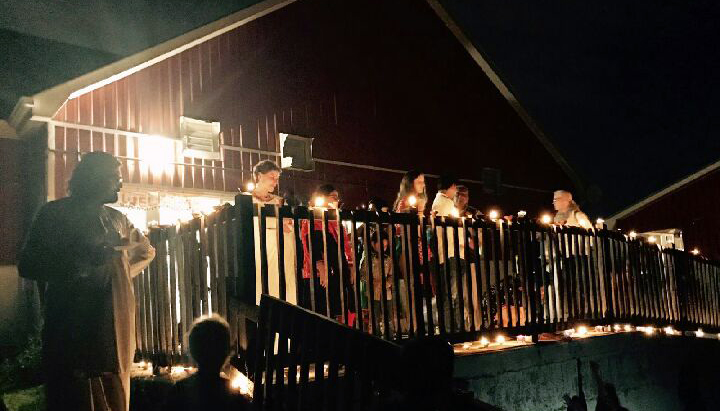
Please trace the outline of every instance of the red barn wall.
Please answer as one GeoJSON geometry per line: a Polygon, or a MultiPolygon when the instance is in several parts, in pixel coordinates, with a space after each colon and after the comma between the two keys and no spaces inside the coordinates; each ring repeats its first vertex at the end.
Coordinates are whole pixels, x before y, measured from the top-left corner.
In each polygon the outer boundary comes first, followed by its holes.
{"type": "Polygon", "coordinates": [[[720,170],[715,170],[664,196],[626,217],[618,220],[617,227],[627,231],[632,230],[643,232],[662,229],[677,228],[682,230],[685,249],[690,250],[696,247],[701,250],[702,255],[715,259],[720,259],[720,170]]]}
{"type": "MultiPolygon", "coordinates": [[[[380,1],[301,0],[117,81],[68,101],[54,118],[60,121],[142,133],[177,136],[180,115],[221,122],[224,145],[278,152],[278,131],[313,137],[315,158],[403,170],[418,169],[434,174],[451,172],[462,178],[480,180],[483,167],[500,168],[504,183],[533,190],[505,187],[503,196],[482,195],[481,186],[470,184],[471,202],[481,206],[498,205],[509,211],[520,208],[533,212],[550,203],[552,189],[572,187],[569,178],[426,3],[414,0],[380,1]]],[[[348,204],[357,205],[376,195],[392,202],[400,180],[400,174],[319,163],[314,172],[285,172],[280,187],[305,195],[320,182],[335,183],[348,204]]],[[[251,178],[250,169],[264,155],[224,151],[224,161],[209,161],[186,158],[185,163],[204,167],[177,167],[172,175],[142,182],[232,191],[251,178]]],[[[115,150],[114,139],[130,138],[59,126],[55,133],[55,149],[70,154],[56,162],[56,194],[62,195],[78,150],[115,150]]],[[[114,152],[132,158],[135,153],[114,152]]]]}

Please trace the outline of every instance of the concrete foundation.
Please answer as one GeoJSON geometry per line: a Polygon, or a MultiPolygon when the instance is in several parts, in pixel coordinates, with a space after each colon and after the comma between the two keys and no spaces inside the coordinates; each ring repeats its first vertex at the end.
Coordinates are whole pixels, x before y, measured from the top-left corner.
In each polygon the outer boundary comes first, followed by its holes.
{"type": "Polygon", "coordinates": [[[466,380],[477,398],[507,410],[565,410],[563,394],[576,395],[578,391],[576,358],[582,361],[583,384],[589,410],[595,410],[597,391],[595,383],[591,376],[589,361],[598,362],[604,380],[615,385],[622,405],[631,410],[713,410],[720,408],[720,340],[689,337],[648,336],[638,332],[618,334],[539,346],[524,347],[503,352],[456,357],[455,377],[466,380]]]}

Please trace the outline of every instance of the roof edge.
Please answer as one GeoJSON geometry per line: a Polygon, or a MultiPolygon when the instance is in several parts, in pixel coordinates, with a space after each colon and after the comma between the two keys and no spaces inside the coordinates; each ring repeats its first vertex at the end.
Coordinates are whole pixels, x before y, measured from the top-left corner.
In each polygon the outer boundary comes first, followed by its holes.
{"type": "Polygon", "coordinates": [[[78,96],[130,75],[140,70],[178,54],[185,50],[216,37],[292,3],[297,0],[265,0],[164,42],[129,56],[90,72],[35,94],[32,98],[34,102],[33,115],[53,117],[67,99],[78,96]]]}
{"type": "Polygon", "coordinates": [[[627,217],[639,211],[657,200],[674,191],[704,176],[717,169],[720,169],[720,161],[717,161],[686,177],[669,186],[646,197],[638,202],[608,218],[608,225],[614,226],[619,219],[627,217]]]}
{"type": "Polygon", "coordinates": [[[502,95],[521,118],[526,125],[560,166],[563,171],[568,175],[575,186],[575,190],[583,191],[584,185],[581,179],[555,146],[536,123],[496,72],[488,61],[462,30],[459,26],[445,9],[439,0],[426,0],[435,13],[445,24],[502,95]]]}

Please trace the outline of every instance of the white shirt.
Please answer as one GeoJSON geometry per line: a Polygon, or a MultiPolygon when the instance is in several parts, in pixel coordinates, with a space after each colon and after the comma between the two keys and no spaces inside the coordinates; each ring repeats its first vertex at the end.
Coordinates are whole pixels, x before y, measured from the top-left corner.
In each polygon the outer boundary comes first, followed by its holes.
{"type": "MultiPolygon", "coordinates": [[[[455,205],[453,200],[442,192],[438,192],[436,195],[432,205],[432,211],[437,213],[437,215],[442,217],[451,216],[453,209],[455,209],[455,205]]],[[[447,230],[448,246],[448,258],[454,257],[454,230],[448,226],[447,230]]],[[[442,236],[442,232],[438,229],[437,233],[438,237],[438,250],[440,263],[444,263],[444,245],[442,236]]],[[[458,228],[460,258],[464,258],[464,229],[458,228]]]]}

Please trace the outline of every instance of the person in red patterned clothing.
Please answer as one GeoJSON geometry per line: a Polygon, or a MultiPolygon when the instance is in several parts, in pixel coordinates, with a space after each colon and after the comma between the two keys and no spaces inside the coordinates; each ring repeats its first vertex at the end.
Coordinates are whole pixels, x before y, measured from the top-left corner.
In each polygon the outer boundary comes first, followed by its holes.
{"type": "MultiPolygon", "coordinates": [[[[354,263],[352,250],[353,244],[350,234],[337,220],[328,220],[328,231],[330,236],[326,238],[328,250],[327,261],[325,255],[325,244],[323,240],[323,223],[321,219],[314,219],[313,226],[312,256],[308,242],[310,227],[308,220],[301,220],[301,239],[303,247],[303,277],[306,283],[303,289],[303,305],[309,307],[311,295],[310,288],[311,270],[314,264],[316,279],[314,284],[316,299],[316,311],[325,314],[329,308],[330,316],[340,319],[342,315],[341,300],[340,278],[339,274],[342,270],[342,296],[346,312],[345,318],[348,325],[353,326],[356,315],[353,287],[354,276],[353,271],[354,263]],[[338,250],[340,238],[342,234],[342,245],[343,249],[341,261],[338,261],[338,250]],[[326,301],[324,288],[328,289],[329,301],[326,301]]],[[[329,184],[325,184],[318,187],[313,194],[313,201],[322,198],[322,207],[339,211],[340,197],[335,187],[329,184]]]]}

